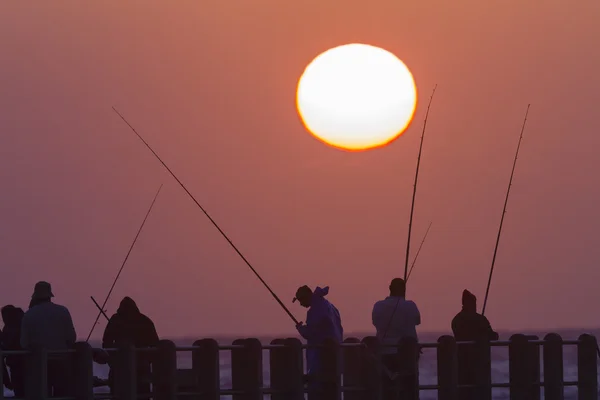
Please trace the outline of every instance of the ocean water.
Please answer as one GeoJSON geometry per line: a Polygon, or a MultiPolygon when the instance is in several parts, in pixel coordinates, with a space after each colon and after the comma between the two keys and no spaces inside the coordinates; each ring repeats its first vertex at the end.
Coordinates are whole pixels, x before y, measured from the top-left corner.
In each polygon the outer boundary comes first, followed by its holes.
{"type": "MultiPolygon", "coordinates": [[[[492,382],[497,383],[504,383],[509,381],[508,347],[493,347],[492,352],[492,382]]],[[[420,384],[437,384],[436,365],[436,349],[424,349],[419,364],[420,376],[420,384]]],[[[576,346],[564,346],[563,350],[564,364],[564,381],[577,381],[577,357],[576,346]]],[[[222,351],[220,355],[221,375],[221,388],[231,388],[230,351],[222,351]]],[[[566,340],[576,340],[581,333],[588,333],[600,337],[600,330],[573,330],[569,331],[556,331],[566,340]]],[[[178,368],[191,368],[191,354],[187,352],[178,352],[178,368]]],[[[265,351],[263,356],[264,370],[264,385],[269,386],[269,364],[268,351],[265,351]]],[[[498,388],[493,390],[493,399],[509,399],[509,388],[498,388]]],[[[443,334],[429,333],[419,333],[420,342],[434,342],[443,334]]],[[[108,377],[108,369],[106,365],[94,364],[94,372],[96,376],[103,378],[108,377]]],[[[421,391],[420,398],[424,400],[432,400],[437,399],[437,391],[433,390],[421,391]]],[[[565,387],[565,399],[577,399],[577,387],[565,387]]],[[[179,346],[191,346],[198,338],[174,339],[174,342],[179,346]]],[[[223,338],[216,338],[221,345],[230,345],[233,339],[223,338]]],[[[506,332],[500,332],[500,340],[508,340],[512,333],[506,332]]],[[[547,332],[521,332],[519,333],[534,334],[543,338],[547,332]]],[[[259,337],[262,343],[267,344],[274,338],[268,337],[259,337]]],[[[348,337],[356,337],[361,338],[373,333],[348,335],[348,337]]],[[[96,392],[107,392],[108,388],[96,388],[96,392]]],[[[12,392],[5,388],[5,396],[12,396],[12,392]]],[[[99,346],[99,343],[91,341],[92,346],[99,346]]],[[[227,399],[231,396],[222,396],[222,399],[227,399]]],[[[266,400],[271,396],[265,396],[266,400]]],[[[543,364],[541,368],[543,375],[543,364]]]]}

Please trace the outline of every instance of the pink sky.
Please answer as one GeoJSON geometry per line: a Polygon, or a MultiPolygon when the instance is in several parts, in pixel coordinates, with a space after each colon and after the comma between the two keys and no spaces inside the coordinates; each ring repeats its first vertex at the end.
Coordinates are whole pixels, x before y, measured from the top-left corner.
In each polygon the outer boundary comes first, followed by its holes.
{"type": "Polygon", "coordinates": [[[583,0],[569,7],[559,1],[452,2],[344,1],[281,2],[276,0],[179,2],[133,1],[0,2],[0,182],[0,261],[3,273],[0,303],[26,307],[36,280],[52,282],[57,302],[70,307],[79,336],[86,337],[96,312],[89,295],[103,300],[159,184],[166,184],[107,307],[112,314],[123,295],[131,295],[164,336],[293,333],[293,324],[255,277],[167,172],[110,108],[115,105],[157,151],[301,321],[306,311],[290,301],[299,285],[330,285],[330,300],[339,307],[346,332],[371,330],[370,313],[374,302],[386,296],[389,279],[403,274],[405,246],[418,143],[427,101],[435,83],[439,84],[430,116],[421,165],[413,232],[413,255],[430,221],[434,222],[410,283],[408,297],[416,301],[424,318],[420,331],[449,330],[451,318],[460,310],[461,291],[466,288],[483,298],[511,165],[527,102],[532,104],[512,190],[486,315],[495,328],[516,330],[598,326],[598,231],[600,191],[595,174],[600,167],[597,106],[600,102],[599,1],[583,0]],[[347,153],[325,146],[303,130],[295,109],[295,86],[307,62],[327,48],[350,42],[362,42],[381,46],[397,54],[413,71],[421,99],[411,128],[390,146],[370,152],[347,153]]]}

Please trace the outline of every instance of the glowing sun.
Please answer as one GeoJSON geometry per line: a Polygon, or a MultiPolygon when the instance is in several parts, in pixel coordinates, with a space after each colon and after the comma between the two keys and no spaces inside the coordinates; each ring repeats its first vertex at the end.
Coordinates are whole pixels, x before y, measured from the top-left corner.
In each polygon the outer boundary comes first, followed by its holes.
{"type": "Polygon", "coordinates": [[[413,76],[405,64],[393,54],[381,48],[357,43],[339,46],[328,50],[319,55],[307,66],[298,83],[296,101],[299,114],[307,130],[317,138],[331,146],[347,150],[364,150],[384,146],[399,137],[411,123],[417,105],[417,92],[413,76]]]}

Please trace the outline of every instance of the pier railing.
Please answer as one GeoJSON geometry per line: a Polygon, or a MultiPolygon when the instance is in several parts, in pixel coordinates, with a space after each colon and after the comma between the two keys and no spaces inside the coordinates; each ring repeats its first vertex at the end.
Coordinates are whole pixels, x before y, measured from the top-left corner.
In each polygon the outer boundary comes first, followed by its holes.
{"type": "MultiPolygon", "coordinates": [[[[65,351],[73,371],[72,397],[60,399],[90,400],[100,398],[174,400],[178,399],[203,400],[219,400],[223,396],[230,396],[235,400],[263,400],[267,394],[273,400],[303,400],[307,391],[304,373],[304,345],[296,338],[276,339],[266,346],[257,339],[237,339],[230,345],[224,346],[211,339],[198,340],[189,347],[178,347],[170,340],[161,340],[157,349],[135,349],[128,345],[111,352],[111,364],[114,371],[114,391],[113,395],[94,393],[93,372],[93,349],[86,342],[78,342],[73,350],[65,351]],[[150,375],[151,393],[140,394],[138,359],[143,354],[152,358],[152,371],[150,375]],[[223,351],[231,351],[231,388],[221,387],[221,355],[223,351]],[[191,369],[178,368],[176,352],[191,352],[191,369]],[[269,360],[270,384],[265,385],[263,374],[264,352],[269,360]]],[[[402,398],[408,400],[417,400],[421,391],[437,391],[438,400],[461,400],[460,389],[473,388],[477,400],[492,400],[492,388],[509,388],[511,400],[539,400],[544,388],[544,398],[550,400],[563,399],[565,386],[576,386],[578,400],[598,400],[597,340],[594,336],[585,334],[572,341],[563,340],[559,335],[550,333],[541,340],[537,337],[515,334],[507,341],[483,342],[456,342],[452,336],[441,336],[436,343],[420,343],[410,340],[402,340],[397,344],[396,362],[400,365],[402,398]],[[418,371],[419,349],[435,348],[437,355],[437,384],[420,385],[418,371]],[[509,363],[509,382],[491,383],[491,347],[508,347],[509,363]],[[470,361],[475,372],[468,385],[459,382],[458,365],[459,351],[461,346],[470,346],[470,361]],[[564,381],[563,349],[565,345],[577,346],[577,380],[564,381]]],[[[347,338],[342,345],[330,342],[321,347],[319,354],[322,370],[318,378],[320,383],[318,393],[309,394],[309,399],[332,400],[376,400],[381,398],[384,385],[380,343],[374,336],[361,339],[347,338]]],[[[0,356],[21,355],[27,357],[27,377],[26,398],[32,400],[47,400],[48,359],[58,353],[37,349],[31,352],[2,352],[0,356]]]]}

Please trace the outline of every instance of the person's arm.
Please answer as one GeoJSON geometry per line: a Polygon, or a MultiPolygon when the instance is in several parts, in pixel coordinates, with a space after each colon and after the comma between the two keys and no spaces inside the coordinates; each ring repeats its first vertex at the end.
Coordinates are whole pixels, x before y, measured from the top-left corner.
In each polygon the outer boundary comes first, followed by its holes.
{"type": "Polygon", "coordinates": [[[385,305],[379,302],[374,304],[372,312],[372,321],[373,325],[376,329],[377,332],[382,333],[386,328],[389,323],[389,318],[386,319],[384,313],[385,305]]]}
{"type": "Polygon", "coordinates": [[[160,340],[158,335],[154,324],[150,318],[147,318],[147,322],[148,328],[146,333],[147,335],[147,342],[149,346],[157,346],[160,340]]]}
{"type": "Polygon", "coordinates": [[[64,319],[65,317],[65,338],[68,346],[71,347],[77,342],[76,333],[71,315],[67,308],[65,306],[64,310],[65,314],[64,319]]]}
{"type": "Polygon", "coordinates": [[[110,318],[104,331],[102,341],[102,348],[111,348],[115,346],[114,324],[113,320],[114,316],[110,318]]]}
{"type": "Polygon", "coordinates": [[[455,316],[452,320],[451,324],[451,328],[454,336],[457,341],[457,336],[458,328],[457,317],[455,316]]]}
{"type": "Polygon", "coordinates": [[[21,326],[20,344],[23,349],[28,349],[29,347],[29,324],[28,319],[26,314],[22,319],[21,326]]]}
{"type": "Polygon", "coordinates": [[[306,324],[300,324],[296,326],[297,330],[303,338],[307,340],[311,340],[315,338],[318,334],[318,332],[322,331],[327,320],[323,314],[318,312],[318,310],[311,308],[307,314],[306,324]]]}
{"type": "Polygon", "coordinates": [[[419,310],[415,303],[413,302],[415,314],[415,325],[420,325],[421,323],[421,315],[419,310]]]}
{"type": "Polygon", "coordinates": [[[487,332],[488,339],[492,341],[495,341],[499,339],[499,337],[498,333],[493,330],[489,321],[484,315],[483,317],[485,321],[485,324],[487,332]]]}

